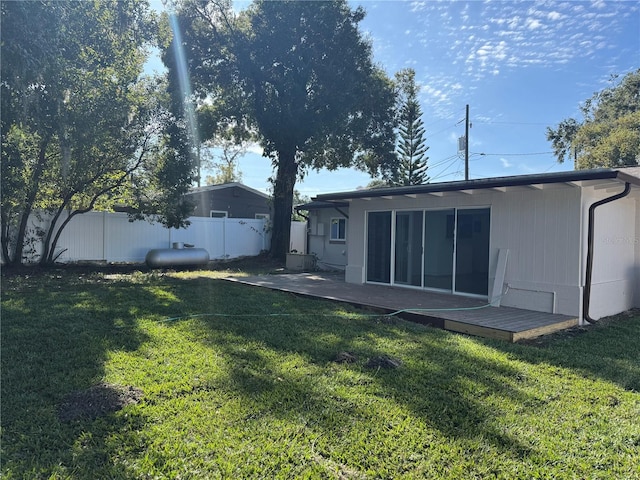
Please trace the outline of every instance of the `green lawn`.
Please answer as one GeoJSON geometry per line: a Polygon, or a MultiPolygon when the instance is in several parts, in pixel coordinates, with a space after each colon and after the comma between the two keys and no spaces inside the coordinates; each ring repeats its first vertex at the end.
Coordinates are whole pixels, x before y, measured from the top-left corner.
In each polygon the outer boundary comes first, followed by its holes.
{"type": "Polygon", "coordinates": [[[217,278],[225,272],[195,272],[172,275],[137,273],[114,275],[56,271],[44,274],[2,277],[1,374],[2,478],[142,479],[277,478],[457,478],[640,479],[640,316],[623,316],[575,335],[559,335],[534,344],[515,345],[454,334],[396,319],[381,318],[351,307],[225,282],[217,278]],[[144,392],[141,401],[105,415],[64,420],[59,415],[68,395],[100,383],[134,387],[144,392]],[[383,354],[403,361],[398,369],[366,368],[367,360],[383,354]],[[343,350],[357,355],[356,363],[335,363],[334,357],[343,350]]]}

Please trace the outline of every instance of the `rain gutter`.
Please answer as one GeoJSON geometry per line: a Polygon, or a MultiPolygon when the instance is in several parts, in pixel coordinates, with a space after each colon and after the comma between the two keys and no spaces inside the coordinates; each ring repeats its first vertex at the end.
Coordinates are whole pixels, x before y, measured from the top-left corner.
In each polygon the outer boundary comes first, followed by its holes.
{"type": "Polygon", "coordinates": [[[600,206],[617,200],[626,197],[630,192],[631,185],[627,180],[623,191],[615,195],[598,201],[592,204],[589,208],[588,227],[586,276],[583,297],[583,317],[588,323],[593,324],[598,321],[590,317],[589,312],[591,296],[592,284],[593,261],[594,245],[595,215],[595,209],[600,206]]]}

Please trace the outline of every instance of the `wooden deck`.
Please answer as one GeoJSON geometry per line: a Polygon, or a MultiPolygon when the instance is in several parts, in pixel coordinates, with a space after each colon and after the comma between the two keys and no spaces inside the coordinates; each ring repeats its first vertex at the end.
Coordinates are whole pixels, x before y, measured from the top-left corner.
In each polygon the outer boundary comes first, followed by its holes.
{"type": "Polygon", "coordinates": [[[386,314],[395,313],[402,318],[423,323],[427,323],[447,330],[514,342],[551,333],[578,325],[578,319],[570,316],[538,312],[508,307],[496,307],[488,306],[485,300],[454,295],[435,293],[417,289],[372,285],[346,284],[343,279],[343,274],[327,273],[297,273],[240,277],[230,277],[225,280],[256,286],[279,290],[312,297],[323,298],[378,310],[386,314]]]}

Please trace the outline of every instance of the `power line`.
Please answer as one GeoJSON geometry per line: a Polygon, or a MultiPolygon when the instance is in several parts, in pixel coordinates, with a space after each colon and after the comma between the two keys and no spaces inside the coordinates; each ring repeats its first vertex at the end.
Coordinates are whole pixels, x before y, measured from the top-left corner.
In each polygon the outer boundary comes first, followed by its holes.
{"type": "Polygon", "coordinates": [[[455,165],[457,160],[459,162],[463,160],[462,159],[456,155],[449,163],[439,174],[435,176],[430,179],[431,181],[458,173],[459,172],[445,173],[450,169],[455,165]]]}
{"type": "Polygon", "coordinates": [[[503,122],[493,121],[489,121],[473,120],[473,123],[477,124],[492,125],[518,125],[541,126],[548,126],[551,124],[547,123],[527,122],[517,122],[507,121],[503,122]]]}
{"type": "Polygon", "coordinates": [[[473,155],[488,156],[533,156],[553,154],[554,152],[549,151],[547,152],[524,153],[484,153],[474,152],[473,155]]]}
{"type": "Polygon", "coordinates": [[[453,159],[458,158],[459,158],[457,154],[454,154],[439,161],[434,163],[428,163],[428,167],[431,168],[439,166],[453,159]]]}

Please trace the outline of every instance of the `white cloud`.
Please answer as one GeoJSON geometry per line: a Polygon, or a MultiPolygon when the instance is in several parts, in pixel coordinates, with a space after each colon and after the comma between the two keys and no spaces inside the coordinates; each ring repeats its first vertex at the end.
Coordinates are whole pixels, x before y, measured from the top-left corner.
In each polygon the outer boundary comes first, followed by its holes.
{"type": "Polygon", "coordinates": [[[512,162],[511,164],[507,159],[501,157],[500,159],[501,165],[502,163],[503,168],[509,168],[513,166],[512,162]]]}
{"type": "Polygon", "coordinates": [[[412,12],[419,12],[425,10],[427,7],[427,2],[423,1],[413,1],[415,2],[411,2],[410,6],[412,12]]]}
{"type": "MultiPolygon", "coordinates": [[[[480,81],[506,74],[511,70],[532,67],[553,69],[564,68],[577,59],[592,59],[598,52],[611,51],[611,68],[602,64],[596,68],[616,71],[615,63],[633,50],[633,45],[616,52],[617,45],[611,41],[612,33],[629,27],[629,16],[637,16],[640,10],[637,3],[600,0],[592,3],[586,2],[542,0],[533,2],[500,2],[490,1],[478,2],[420,1],[412,2],[410,8],[417,24],[405,25],[415,39],[413,49],[420,48],[423,52],[410,55],[422,59],[424,74],[429,73],[420,96],[426,107],[433,115],[464,102],[463,95],[477,87],[480,81]],[[443,61],[448,66],[442,70],[437,67],[443,61]],[[463,85],[463,89],[456,88],[456,84],[463,85]],[[603,1],[608,8],[602,8],[603,1]]],[[[374,42],[376,54],[392,51],[374,42]]],[[[391,59],[390,68],[400,69],[403,65],[394,65],[391,59]]]]}
{"type": "Polygon", "coordinates": [[[534,30],[542,27],[542,23],[538,20],[537,19],[529,18],[526,22],[526,27],[530,30],[534,30]]]}
{"type": "Polygon", "coordinates": [[[507,25],[510,29],[514,29],[517,28],[520,22],[520,17],[516,16],[514,17],[513,17],[507,21],[507,25]]]}
{"type": "Polygon", "coordinates": [[[552,21],[557,21],[565,17],[566,16],[556,11],[552,11],[547,13],[547,18],[552,21]]]}

